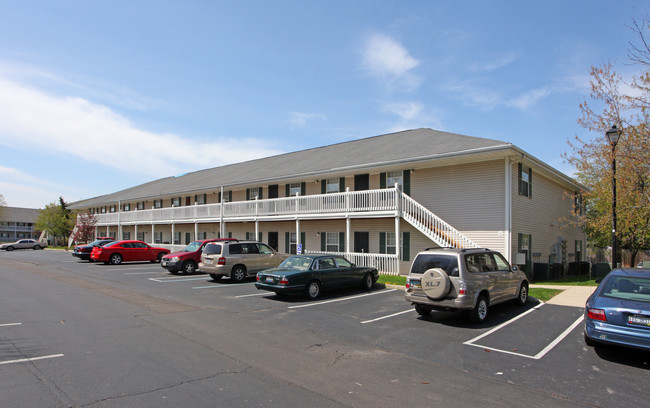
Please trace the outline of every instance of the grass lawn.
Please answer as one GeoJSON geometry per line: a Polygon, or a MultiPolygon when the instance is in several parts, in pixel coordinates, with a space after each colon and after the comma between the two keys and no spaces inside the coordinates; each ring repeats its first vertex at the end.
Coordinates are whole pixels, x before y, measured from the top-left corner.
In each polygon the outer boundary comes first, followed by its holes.
{"type": "MultiPolygon", "coordinates": [[[[570,277],[560,281],[544,282],[535,282],[535,284],[571,285],[596,285],[593,279],[590,281],[588,276],[582,277],[570,277]]],[[[539,288],[531,288],[529,291],[529,295],[538,299],[541,301],[545,302],[562,292],[563,290],[539,288]]],[[[392,285],[405,286],[406,280],[406,276],[380,275],[378,281],[381,284],[388,284],[392,285]]]]}
{"type": "Polygon", "coordinates": [[[597,279],[588,275],[584,275],[582,276],[567,276],[559,280],[552,281],[538,282],[534,282],[534,284],[545,285],[558,285],[581,286],[597,286],[598,284],[594,281],[597,279]]]}

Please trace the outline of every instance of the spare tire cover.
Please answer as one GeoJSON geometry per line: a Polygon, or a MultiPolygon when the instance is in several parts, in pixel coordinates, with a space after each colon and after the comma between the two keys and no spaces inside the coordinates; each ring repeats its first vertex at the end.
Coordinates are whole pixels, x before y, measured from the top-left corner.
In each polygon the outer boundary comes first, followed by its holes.
{"type": "Polygon", "coordinates": [[[434,268],[426,271],[421,278],[422,290],[429,298],[436,300],[444,298],[450,290],[451,284],[448,276],[446,272],[439,268],[434,268]]]}

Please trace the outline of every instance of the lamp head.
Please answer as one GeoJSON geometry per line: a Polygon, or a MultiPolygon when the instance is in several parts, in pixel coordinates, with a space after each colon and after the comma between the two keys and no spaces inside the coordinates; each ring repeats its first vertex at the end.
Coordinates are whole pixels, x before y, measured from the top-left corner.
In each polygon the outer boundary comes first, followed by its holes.
{"type": "Polygon", "coordinates": [[[617,144],[621,135],[622,131],[615,126],[617,125],[613,125],[611,129],[606,132],[606,137],[610,144],[614,146],[617,144]]]}

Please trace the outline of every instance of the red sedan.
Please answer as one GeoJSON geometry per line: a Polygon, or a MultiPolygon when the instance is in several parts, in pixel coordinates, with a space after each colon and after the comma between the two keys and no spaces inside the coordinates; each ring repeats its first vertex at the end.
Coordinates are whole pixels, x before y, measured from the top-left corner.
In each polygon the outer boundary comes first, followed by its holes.
{"type": "Polygon", "coordinates": [[[94,247],[90,255],[91,259],[109,264],[117,265],[123,262],[136,261],[149,261],[153,262],[160,261],[164,255],[168,254],[170,250],[158,247],[152,247],[142,241],[124,240],[107,244],[102,247],[94,247]]]}

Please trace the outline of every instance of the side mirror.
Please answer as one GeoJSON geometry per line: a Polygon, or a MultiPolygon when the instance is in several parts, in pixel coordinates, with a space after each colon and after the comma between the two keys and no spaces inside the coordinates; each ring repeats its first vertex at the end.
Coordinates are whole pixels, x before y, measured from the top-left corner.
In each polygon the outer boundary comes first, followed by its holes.
{"type": "Polygon", "coordinates": [[[513,265],[512,268],[513,271],[517,271],[520,269],[515,265],[513,265]]]}

